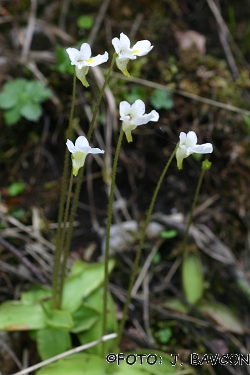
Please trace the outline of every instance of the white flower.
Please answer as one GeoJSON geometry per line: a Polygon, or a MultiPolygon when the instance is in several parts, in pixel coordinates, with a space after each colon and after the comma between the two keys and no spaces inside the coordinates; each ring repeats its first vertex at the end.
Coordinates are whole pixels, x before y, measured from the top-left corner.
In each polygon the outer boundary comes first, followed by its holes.
{"type": "Polygon", "coordinates": [[[68,140],[67,140],[66,144],[68,148],[68,149],[72,154],[71,159],[72,157],[73,175],[77,176],[79,169],[84,165],[87,154],[91,153],[92,154],[104,153],[105,151],[98,148],[91,148],[87,139],[83,136],[79,136],[76,140],[74,145],[72,141],[68,140]]]}
{"type": "Polygon", "coordinates": [[[190,130],[187,134],[183,132],[181,132],[179,137],[180,139],[180,143],[179,141],[176,156],[178,169],[182,169],[182,167],[183,159],[194,153],[204,154],[213,152],[213,147],[211,143],[206,143],[201,145],[197,145],[197,136],[195,132],[190,130]]]}
{"type": "Polygon", "coordinates": [[[96,66],[101,64],[107,61],[108,59],[108,53],[106,52],[102,55],[100,55],[100,54],[95,57],[91,57],[91,48],[89,44],[87,43],[83,43],[80,49],[80,51],[74,48],[68,48],[66,51],[68,54],[71,61],[71,65],[75,65],[76,67],[76,76],[81,80],[82,84],[86,87],[90,86],[89,85],[86,79],[86,75],[88,72],[90,66],[96,66]]]}
{"type": "Polygon", "coordinates": [[[118,37],[112,39],[112,43],[118,56],[116,59],[116,63],[119,70],[120,69],[125,76],[129,77],[130,75],[127,70],[127,65],[129,60],[134,60],[138,56],[143,56],[149,53],[153,47],[149,41],[148,40],[144,40],[137,42],[131,49],[130,46],[130,39],[123,33],[120,34],[120,39],[116,38],[118,37]]]}
{"type": "Polygon", "coordinates": [[[160,115],[153,109],[149,114],[145,114],[145,105],[142,100],[138,99],[131,106],[128,102],[124,101],[121,102],[119,107],[120,111],[120,119],[122,122],[122,128],[125,133],[128,142],[132,142],[132,138],[131,131],[135,129],[137,126],[146,124],[150,121],[158,121],[160,115]]]}

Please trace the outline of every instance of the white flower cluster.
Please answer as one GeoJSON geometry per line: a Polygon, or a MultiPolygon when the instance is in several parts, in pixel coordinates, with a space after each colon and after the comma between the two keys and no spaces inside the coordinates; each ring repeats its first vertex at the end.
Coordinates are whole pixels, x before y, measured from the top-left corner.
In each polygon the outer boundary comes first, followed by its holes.
{"type": "MultiPolygon", "coordinates": [[[[154,109],[148,114],[145,113],[145,105],[143,101],[138,99],[131,106],[127,101],[122,101],[119,106],[120,114],[120,119],[122,122],[122,128],[125,133],[128,142],[132,142],[132,138],[131,131],[138,126],[146,124],[150,121],[158,122],[159,114],[154,109]]],[[[129,77],[130,75],[127,70],[127,65],[130,60],[134,60],[139,56],[143,56],[149,53],[153,47],[148,40],[139,41],[130,47],[131,43],[129,38],[124,33],[120,33],[120,38],[113,38],[112,43],[114,47],[116,55],[116,64],[118,68],[125,76],[129,77]]],[[[72,63],[75,67],[76,75],[85,87],[89,86],[86,78],[89,68],[105,63],[108,59],[108,53],[106,52],[102,55],[91,57],[91,48],[88,43],[83,43],[80,49],[70,48],[66,50],[72,63]]],[[[197,145],[197,137],[195,131],[189,131],[187,134],[183,132],[180,133],[180,140],[176,152],[176,156],[178,169],[182,169],[183,159],[194,153],[204,154],[213,152],[213,147],[211,143],[206,143],[201,145],[197,145]]],[[[91,148],[86,138],[81,136],[76,139],[75,145],[68,139],[66,144],[69,150],[72,154],[73,173],[76,177],[78,170],[84,165],[85,159],[88,153],[96,154],[105,152],[97,148],[91,148]]]]}

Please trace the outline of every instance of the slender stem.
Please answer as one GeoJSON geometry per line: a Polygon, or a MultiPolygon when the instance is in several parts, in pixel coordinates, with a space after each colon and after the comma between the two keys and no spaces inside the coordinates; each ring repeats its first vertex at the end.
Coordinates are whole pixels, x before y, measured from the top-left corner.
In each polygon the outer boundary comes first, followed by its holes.
{"type": "Polygon", "coordinates": [[[148,226],[153,208],[161,185],[167,171],[171,162],[175,155],[177,150],[177,145],[169,159],[159,179],[151,201],[149,208],[147,212],[146,219],[143,227],[138,249],[133,267],[131,276],[128,289],[126,301],[124,306],[122,318],[118,331],[118,335],[115,343],[114,350],[119,346],[120,341],[124,326],[126,317],[127,316],[128,308],[131,298],[131,293],[134,283],[139,262],[146,233],[147,226],[148,226]]]}
{"type": "Polygon", "coordinates": [[[199,194],[202,182],[205,172],[203,169],[200,175],[196,189],[196,190],[192,205],[187,226],[185,232],[182,244],[182,250],[183,254],[185,252],[190,226],[192,222],[194,210],[196,206],[197,201],[199,194]]]}
{"type": "MultiPolygon", "coordinates": [[[[69,152],[67,148],[66,148],[63,173],[60,200],[58,218],[58,225],[56,237],[56,247],[54,259],[54,265],[52,281],[52,305],[55,309],[57,306],[58,284],[58,280],[60,269],[60,263],[62,251],[61,242],[60,240],[62,227],[61,227],[63,219],[63,215],[65,200],[65,196],[67,180],[68,171],[69,163],[69,152]]],[[[66,134],[68,138],[72,138],[71,137],[73,130],[73,119],[75,103],[76,89],[76,73],[74,72],[73,80],[72,101],[70,113],[69,122],[68,128],[66,134]]]]}
{"type": "MultiPolygon", "coordinates": [[[[70,203],[72,190],[73,180],[73,173],[71,173],[69,189],[68,188],[68,193],[64,217],[63,229],[61,239],[61,248],[63,251],[64,247],[64,243],[66,232],[66,227],[68,218],[69,210],[70,203]]],[[[67,259],[67,257],[64,250],[63,257],[63,259],[62,263],[61,272],[58,284],[57,306],[60,310],[61,304],[63,288],[65,274],[64,270],[66,269],[67,259]]]]}
{"type": "MultiPolygon", "coordinates": [[[[108,211],[106,231],[105,255],[104,268],[104,282],[103,305],[103,321],[102,332],[106,332],[107,324],[107,308],[108,286],[108,263],[109,259],[110,239],[110,232],[112,219],[113,207],[115,184],[117,168],[118,160],[123,138],[124,132],[121,128],[115,153],[112,170],[111,181],[110,194],[109,198],[108,211]]],[[[105,355],[105,343],[103,342],[102,346],[103,356],[105,355]]]]}
{"type": "Polygon", "coordinates": [[[118,54],[114,53],[112,59],[111,64],[107,72],[104,83],[99,93],[99,94],[95,107],[90,125],[87,135],[87,138],[89,142],[93,131],[93,129],[100,104],[102,98],[106,87],[110,77],[117,55],[118,54]]]}
{"type": "MultiPolygon", "coordinates": [[[[73,224],[74,218],[76,213],[77,205],[79,198],[82,181],[83,178],[84,166],[80,169],[74,195],[71,211],[70,215],[69,226],[67,233],[65,246],[64,253],[64,257],[61,275],[65,275],[66,267],[66,263],[69,252],[70,245],[73,231],[73,224]]],[[[92,134],[95,121],[99,108],[101,100],[108,82],[109,78],[113,68],[117,54],[114,53],[110,67],[105,78],[104,84],[100,91],[94,110],[87,136],[88,141],[90,141],[92,134]]],[[[63,283],[62,286],[63,289],[63,283]]],[[[62,293],[61,296],[62,298],[62,293]]]]}

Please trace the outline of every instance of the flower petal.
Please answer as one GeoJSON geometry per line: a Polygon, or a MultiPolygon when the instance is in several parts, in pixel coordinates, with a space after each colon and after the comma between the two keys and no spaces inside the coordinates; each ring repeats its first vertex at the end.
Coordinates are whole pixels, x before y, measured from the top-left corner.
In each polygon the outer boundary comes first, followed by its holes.
{"type": "Polygon", "coordinates": [[[129,49],[130,47],[130,39],[123,33],[121,33],[120,36],[120,42],[123,50],[124,49],[129,49]]]}
{"type": "Polygon", "coordinates": [[[80,52],[77,49],[73,48],[70,48],[66,49],[66,51],[68,54],[71,61],[71,65],[78,65],[78,60],[80,56],[80,52]]]}
{"type": "Polygon", "coordinates": [[[149,113],[150,114],[145,114],[142,116],[133,120],[134,124],[138,126],[141,125],[147,124],[150,120],[151,121],[157,122],[159,118],[159,113],[154,110],[149,113]]]}
{"type": "Polygon", "coordinates": [[[89,59],[91,56],[91,48],[89,44],[87,43],[83,43],[81,46],[80,51],[81,55],[81,59],[84,61],[89,59]]]}
{"type": "Polygon", "coordinates": [[[182,145],[185,141],[187,136],[186,133],[182,132],[181,132],[179,136],[180,141],[179,144],[180,145],[182,145]]]}
{"type": "Polygon", "coordinates": [[[123,101],[121,102],[120,103],[119,108],[120,116],[121,116],[120,120],[122,120],[122,117],[126,116],[129,112],[131,110],[131,106],[127,101],[123,101]]]}
{"type": "Polygon", "coordinates": [[[120,40],[116,37],[112,39],[112,44],[114,48],[116,53],[119,54],[120,50],[120,40]]]}
{"type": "Polygon", "coordinates": [[[69,152],[74,153],[76,150],[74,145],[72,141],[68,139],[66,143],[66,145],[68,148],[69,152]]]}
{"type": "Polygon", "coordinates": [[[98,148],[90,148],[89,152],[87,153],[92,154],[100,154],[98,153],[104,154],[105,152],[105,151],[98,148]]]}
{"type": "Polygon", "coordinates": [[[131,52],[133,54],[139,56],[143,56],[147,54],[152,50],[153,46],[151,44],[148,40],[141,40],[143,41],[139,41],[132,47],[131,52]]]}
{"type": "Polygon", "coordinates": [[[196,145],[197,143],[197,136],[195,132],[193,131],[189,131],[187,134],[186,140],[185,144],[189,147],[192,147],[196,145]]]}
{"type": "Polygon", "coordinates": [[[139,117],[144,115],[145,113],[145,105],[143,101],[139,99],[137,99],[132,105],[131,110],[132,114],[136,116],[134,117],[139,117]]]}
{"type": "Polygon", "coordinates": [[[198,145],[193,146],[195,147],[190,147],[190,150],[195,153],[205,154],[208,153],[212,153],[213,151],[213,147],[211,143],[204,143],[206,144],[198,145]]]}
{"type": "Polygon", "coordinates": [[[85,136],[80,136],[76,139],[75,144],[76,151],[82,152],[83,148],[88,148],[89,146],[90,148],[89,143],[85,136]]]}
{"type": "Polygon", "coordinates": [[[100,54],[95,57],[90,57],[89,59],[85,60],[85,65],[88,66],[96,66],[106,62],[108,59],[108,53],[106,52],[102,55],[100,55],[100,54]]]}

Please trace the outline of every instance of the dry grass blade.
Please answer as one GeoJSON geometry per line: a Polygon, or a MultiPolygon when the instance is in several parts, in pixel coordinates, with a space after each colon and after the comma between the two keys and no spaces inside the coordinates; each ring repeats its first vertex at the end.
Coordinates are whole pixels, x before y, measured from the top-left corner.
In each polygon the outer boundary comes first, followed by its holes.
{"type": "Polygon", "coordinates": [[[139,78],[133,77],[128,78],[123,75],[119,73],[112,73],[112,76],[116,77],[123,80],[128,80],[128,81],[136,83],[157,89],[159,89],[170,92],[174,94],[180,95],[187,98],[198,101],[199,102],[207,104],[220,108],[230,111],[236,112],[241,114],[244,115],[250,116],[250,111],[242,109],[232,105],[224,103],[219,102],[211,99],[205,98],[195,94],[189,93],[183,90],[169,88],[162,84],[159,84],[154,82],[139,78]]]}

